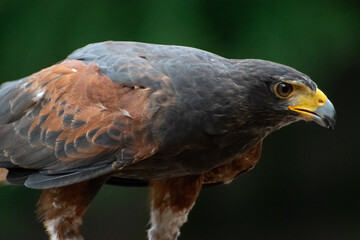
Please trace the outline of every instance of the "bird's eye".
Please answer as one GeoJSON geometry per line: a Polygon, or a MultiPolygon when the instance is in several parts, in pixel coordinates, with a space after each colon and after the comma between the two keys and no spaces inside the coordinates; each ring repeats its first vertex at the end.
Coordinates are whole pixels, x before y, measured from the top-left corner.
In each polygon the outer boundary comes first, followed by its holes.
{"type": "Polygon", "coordinates": [[[279,97],[284,98],[289,97],[290,95],[293,91],[293,86],[290,84],[285,82],[281,82],[277,84],[276,83],[275,88],[274,86],[275,92],[279,97]]]}

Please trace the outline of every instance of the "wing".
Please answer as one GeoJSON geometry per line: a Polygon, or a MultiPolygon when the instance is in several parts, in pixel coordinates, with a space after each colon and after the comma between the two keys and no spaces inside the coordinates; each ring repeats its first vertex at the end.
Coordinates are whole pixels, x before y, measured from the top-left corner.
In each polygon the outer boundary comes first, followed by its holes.
{"type": "Polygon", "coordinates": [[[9,83],[5,83],[0,90],[1,100],[0,137],[0,167],[9,168],[8,181],[13,182],[25,182],[26,186],[34,188],[45,188],[63,186],[113,172],[118,169],[152,155],[157,150],[154,141],[149,141],[147,123],[156,112],[158,108],[150,107],[148,99],[152,89],[137,85],[125,86],[115,82],[100,72],[97,64],[86,64],[78,60],[66,60],[63,62],[43,70],[27,78],[9,83]]]}

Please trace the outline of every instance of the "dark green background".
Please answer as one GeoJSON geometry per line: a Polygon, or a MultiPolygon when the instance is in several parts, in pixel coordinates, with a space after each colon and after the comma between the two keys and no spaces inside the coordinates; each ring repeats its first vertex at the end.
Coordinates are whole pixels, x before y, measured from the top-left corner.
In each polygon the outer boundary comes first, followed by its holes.
{"type": "MultiPolygon", "coordinates": [[[[203,190],[189,218],[189,222],[183,227],[180,239],[285,239],[327,239],[360,239],[360,158],[359,154],[360,96],[360,5],[358,1],[214,1],[203,0],[153,1],[140,0],[126,1],[69,1],[38,1],[0,0],[0,81],[7,81],[17,79],[49,66],[63,59],[72,51],[89,43],[107,40],[126,40],[191,46],[207,50],[229,58],[259,58],[279,62],[293,67],[311,76],[334,103],[338,113],[338,125],[333,133],[312,123],[296,123],[271,135],[265,140],[262,158],[255,169],[241,176],[232,184],[203,190]]],[[[104,186],[91,206],[84,220],[83,234],[87,240],[104,239],[144,239],[148,216],[147,189],[104,186]]],[[[21,187],[8,186],[0,188],[0,240],[37,239],[47,239],[41,223],[37,222],[34,211],[39,192],[21,187]]]]}

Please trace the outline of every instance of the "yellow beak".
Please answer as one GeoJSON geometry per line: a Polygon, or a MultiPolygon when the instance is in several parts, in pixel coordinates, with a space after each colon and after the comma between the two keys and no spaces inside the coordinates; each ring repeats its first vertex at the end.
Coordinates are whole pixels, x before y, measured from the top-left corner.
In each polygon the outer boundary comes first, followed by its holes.
{"type": "Polygon", "coordinates": [[[320,125],[329,129],[333,129],[336,123],[336,112],[334,107],[330,100],[326,96],[320,89],[317,89],[315,94],[308,94],[299,96],[297,102],[299,103],[295,106],[289,106],[288,108],[293,111],[300,113],[305,120],[309,120],[314,121],[320,125]]]}

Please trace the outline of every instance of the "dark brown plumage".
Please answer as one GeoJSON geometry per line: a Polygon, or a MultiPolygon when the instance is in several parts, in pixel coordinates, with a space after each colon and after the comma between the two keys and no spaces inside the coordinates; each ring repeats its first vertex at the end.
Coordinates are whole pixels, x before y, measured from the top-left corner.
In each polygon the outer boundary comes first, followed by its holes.
{"type": "Polygon", "coordinates": [[[39,212],[52,239],[82,239],[79,230],[82,216],[93,198],[104,183],[123,185],[149,185],[151,189],[151,227],[148,233],[149,239],[176,239],[203,185],[229,183],[238,175],[253,168],[260,157],[262,141],[268,134],[288,124],[302,119],[314,121],[325,127],[333,128],[335,121],[335,111],[330,101],[307,76],[287,66],[261,60],[231,60],[197,49],[184,47],[120,42],[106,42],[89,45],[72,53],[66,60],[23,79],[3,84],[0,89],[0,167],[8,169],[7,181],[14,184],[23,184],[29,188],[44,189],[39,202],[39,212]]]}

